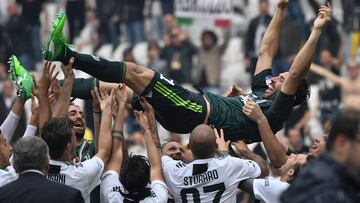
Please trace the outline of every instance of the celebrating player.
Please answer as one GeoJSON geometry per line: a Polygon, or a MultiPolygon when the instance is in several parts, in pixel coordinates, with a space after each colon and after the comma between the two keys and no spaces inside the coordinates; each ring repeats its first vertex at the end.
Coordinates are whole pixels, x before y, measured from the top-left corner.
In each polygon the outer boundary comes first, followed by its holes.
{"type": "MultiPolygon", "coordinates": [[[[284,16],[288,0],[280,0],[277,6],[277,10],[265,34],[261,44],[259,57],[252,85],[252,93],[238,97],[224,97],[208,93],[201,94],[188,91],[172,80],[165,77],[161,74],[137,64],[122,61],[112,62],[95,56],[78,53],[69,49],[67,45],[62,31],[65,21],[65,15],[61,13],[54,22],[50,31],[50,35],[44,49],[44,56],[46,60],[53,60],[67,63],[70,57],[75,57],[75,67],[88,73],[101,80],[108,82],[123,82],[138,94],[145,96],[154,107],[157,113],[157,120],[169,131],[180,133],[188,133],[200,124],[211,124],[218,128],[223,128],[227,139],[233,140],[245,139],[247,143],[255,142],[261,140],[256,124],[245,116],[242,109],[247,99],[251,98],[260,105],[270,123],[271,128],[275,132],[281,129],[284,121],[288,118],[293,106],[301,103],[307,99],[309,93],[307,84],[304,79],[308,72],[317,42],[324,27],[331,19],[331,12],[330,5],[326,5],[327,10],[318,16],[314,24],[313,32],[304,46],[297,56],[289,71],[281,74],[277,77],[270,77],[272,61],[277,51],[279,39],[280,26],[284,16]]],[[[135,109],[141,105],[133,105],[135,109]]]]}

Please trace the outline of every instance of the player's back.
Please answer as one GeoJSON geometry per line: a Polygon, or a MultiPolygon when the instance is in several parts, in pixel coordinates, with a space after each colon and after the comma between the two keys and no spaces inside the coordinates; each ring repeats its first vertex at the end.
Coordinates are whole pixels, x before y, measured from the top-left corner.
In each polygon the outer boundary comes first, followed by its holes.
{"type": "Polygon", "coordinates": [[[175,202],[226,202],[231,203],[236,201],[236,189],[240,181],[249,178],[254,178],[259,176],[261,172],[260,168],[255,162],[248,160],[244,160],[228,156],[218,158],[198,159],[187,165],[180,161],[176,161],[167,156],[163,156],[162,160],[164,175],[170,191],[172,194],[175,202]]]}

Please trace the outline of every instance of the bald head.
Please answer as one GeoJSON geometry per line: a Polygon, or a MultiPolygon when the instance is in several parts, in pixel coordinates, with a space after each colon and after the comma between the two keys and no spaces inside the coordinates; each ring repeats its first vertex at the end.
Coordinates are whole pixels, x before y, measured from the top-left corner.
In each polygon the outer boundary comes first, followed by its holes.
{"type": "Polygon", "coordinates": [[[196,159],[204,159],[213,157],[217,149],[216,138],[214,132],[211,127],[207,126],[208,125],[201,124],[196,127],[191,133],[189,143],[189,147],[191,150],[193,154],[196,159]]]}

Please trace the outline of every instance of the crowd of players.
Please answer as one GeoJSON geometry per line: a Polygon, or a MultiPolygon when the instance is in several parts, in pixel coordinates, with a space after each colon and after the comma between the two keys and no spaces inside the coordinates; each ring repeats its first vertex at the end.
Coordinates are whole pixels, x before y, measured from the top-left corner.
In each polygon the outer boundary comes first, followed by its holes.
{"type": "MultiPolygon", "coordinates": [[[[192,93],[162,74],[133,63],[120,61],[111,62],[96,56],[78,53],[68,48],[62,31],[66,17],[60,13],[50,29],[50,36],[44,48],[44,61],[43,73],[35,82],[14,56],[10,59],[11,75],[19,92],[11,111],[1,126],[0,147],[0,202],[90,202],[98,200],[102,202],[235,202],[237,191],[242,190],[254,195],[255,199],[265,202],[359,202],[360,174],[360,114],[350,104],[336,116],[332,123],[330,132],[314,142],[309,154],[294,154],[274,136],[288,118],[293,106],[301,104],[308,98],[308,86],[304,80],[309,71],[313,55],[322,31],[331,20],[331,8],[330,3],[321,7],[309,38],[295,58],[289,72],[282,73],[277,77],[270,77],[272,61],[278,51],[279,33],[288,0],[279,0],[276,11],[263,38],[253,80],[251,94],[239,94],[234,90],[228,98],[205,92],[192,93]],[[142,127],[148,157],[128,154],[123,131],[125,110],[129,103],[135,111],[136,118],[142,127]],[[94,143],[84,141],[85,120],[84,113],[69,98],[84,95],[93,97],[94,143]],[[19,118],[23,112],[25,101],[32,98],[31,118],[24,135],[13,147],[8,144],[15,132],[19,118]],[[160,143],[156,119],[164,128],[176,133],[190,133],[189,143],[183,148],[176,142],[160,143]],[[50,94],[49,87],[58,82],[52,61],[60,61],[65,78],[58,86],[59,93],[57,98],[50,94]],[[268,163],[248,148],[246,144],[262,141],[271,163],[268,163]],[[72,68],[86,72],[98,79],[76,79],[72,68]],[[62,184],[77,189],[60,188],[62,184]],[[41,188],[41,184],[48,185],[48,190],[41,188]],[[54,194],[56,189],[64,194],[54,194]]],[[[339,79],[339,83],[351,91],[351,87],[339,79]]]]}

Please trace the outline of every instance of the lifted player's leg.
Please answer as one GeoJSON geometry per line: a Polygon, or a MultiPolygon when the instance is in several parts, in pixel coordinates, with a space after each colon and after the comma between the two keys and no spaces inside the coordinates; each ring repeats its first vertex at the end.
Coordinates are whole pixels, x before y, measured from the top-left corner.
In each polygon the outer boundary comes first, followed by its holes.
{"type": "Polygon", "coordinates": [[[116,83],[123,82],[138,94],[142,94],[145,89],[153,78],[155,73],[150,69],[133,63],[121,61],[109,61],[96,56],[78,53],[70,49],[67,44],[63,33],[63,29],[66,17],[64,13],[60,13],[55,21],[54,21],[50,30],[50,35],[44,47],[44,57],[46,60],[59,61],[66,64],[72,56],[75,60],[74,64],[75,68],[83,71],[102,81],[116,83]]]}

